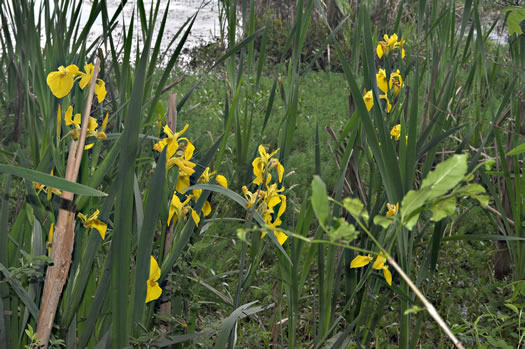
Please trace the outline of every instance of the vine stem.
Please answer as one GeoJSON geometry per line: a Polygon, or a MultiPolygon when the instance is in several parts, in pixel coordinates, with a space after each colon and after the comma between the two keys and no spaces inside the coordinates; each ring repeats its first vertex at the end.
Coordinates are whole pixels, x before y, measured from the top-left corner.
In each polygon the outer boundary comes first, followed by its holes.
{"type": "MultiPolygon", "coordinates": [[[[62,195],[52,246],[51,255],[53,262],[47,269],[42,297],[39,317],[37,329],[37,337],[39,341],[39,348],[43,349],[47,349],[58,305],[68,274],[71,262],[74,241],[75,209],[73,202],[74,197],[73,193],[64,191],[62,195]]],[[[96,81],[100,66],[100,57],[96,62],[90,84],[87,102],[85,106],[82,122],[80,136],[78,141],[73,140],[70,147],[65,175],[65,179],[73,182],[77,181],[79,169],[83,154],[96,81]]]]}

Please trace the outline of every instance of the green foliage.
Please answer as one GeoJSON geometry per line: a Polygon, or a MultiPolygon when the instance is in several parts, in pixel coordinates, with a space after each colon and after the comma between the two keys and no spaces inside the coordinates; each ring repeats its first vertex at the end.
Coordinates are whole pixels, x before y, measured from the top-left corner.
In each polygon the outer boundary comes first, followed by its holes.
{"type": "Polygon", "coordinates": [[[53,322],[50,347],[165,347],[169,346],[236,347],[390,347],[447,346],[451,345],[389,261],[395,260],[446,321],[466,347],[520,347],[525,341],[523,310],[525,259],[522,112],[523,59],[522,8],[503,9],[491,3],[491,10],[508,13],[509,47],[496,46],[489,40],[497,22],[488,28],[486,2],[466,0],[460,8],[452,1],[384,3],[310,0],[269,2],[223,0],[219,4],[222,41],[192,52],[201,52],[194,71],[183,70],[176,64],[198,15],[190,16],[163,53],[160,45],[168,32],[169,7],[159,0],[149,8],[139,0],[133,17],[122,30],[122,47],[115,28],[126,2],[110,14],[103,1],[93,0],[88,16],[83,2],[68,0],[60,2],[45,1],[36,9],[30,1],[0,2],[1,13],[0,90],[2,200],[0,221],[0,348],[32,348],[41,344],[34,328],[38,324],[46,270],[53,261],[47,251],[63,236],[50,236],[63,204],[57,196],[44,197],[34,183],[76,194],[74,209],[83,213],[99,211],[99,221],[107,226],[105,240],[76,221],[69,274],[53,322]],[[100,123],[109,112],[108,133],[83,152],[77,183],[64,180],[72,137],[62,115],[68,105],[83,113],[88,95],[76,83],[70,94],[59,100],[52,95],[45,80],[61,65],[93,63],[97,56],[102,60],[100,78],[106,82],[107,98],[86,111],[100,123]],[[254,185],[251,166],[261,144],[276,157],[266,165],[275,185],[272,201],[268,184],[254,185]],[[495,281],[490,269],[506,243],[514,280],[495,281]],[[151,256],[159,261],[161,297],[147,304],[151,256]],[[398,92],[382,90],[377,69],[384,68],[387,81],[398,69],[405,85],[398,92]],[[395,32],[407,54],[402,59],[400,46],[379,59],[376,45],[395,32]],[[228,177],[228,188],[201,178],[206,168],[228,177]],[[101,18],[104,32],[91,46],[86,39],[96,18],[101,18]],[[162,133],[165,123],[178,133],[189,123],[187,134],[167,137],[162,133]],[[158,152],[161,142],[176,144],[176,155],[158,152]],[[175,88],[180,97],[176,108],[164,93],[175,88]],[[284,167],[284,180],[277,180],[277,156],[284,167]],[[363,100],[364,89],[371,92],[373,107],[363,100]],[[183,179],[187,183],[185,190],[175,190],[183,179]],[[190,142],[196,150],[185,158],[190,142]],[[184,161],[191,170],[173,163],[184,161]],[[392,286],[384,280],[392,272],[392,286]],[[498,252],[487,241],[498,242],[498,252]],[[382,262],[376,255],[394,258],[382,262]],[[56,119],[59,104],[62,120],[56,119]]]}
{"type": "Polygon", "coordinates": [[[515,7],[509,7],[505,9],[504,8],[504,12],[510,12],[507,17],[507,22],[509,35],[516,34],[520,35],[523,34],[521,24],[525,19],[525,8],[515,7]]]}

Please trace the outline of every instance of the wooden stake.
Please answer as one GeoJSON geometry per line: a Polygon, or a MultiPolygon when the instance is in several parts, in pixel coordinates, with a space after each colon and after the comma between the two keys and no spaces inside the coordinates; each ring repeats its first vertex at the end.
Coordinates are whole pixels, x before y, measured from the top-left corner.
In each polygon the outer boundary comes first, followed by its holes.
{"type": "MultiPolygon", "coordinates": [[[[74,240],[75,210],[73,202],[74,194],[69,192],[63,191],[57,222],[54,233],[54,240],[52,245],[51,256],[53,260],[53,265],[49,266],[47,270],[41,303],[40,312],[37,329],[37,336],[40,342],[39,348],[47,349],[52,329],[53,324],[61,294],[67,278],[71,262],[74,240]]],[[[100,59],[97,59],[91,80],[87,103],[84,111],[79,140],[71,143],[65,175],[65,179],[76,182],[84,149],[91,107],[93,102],[94,90],[100,66],[100,59]]]]}

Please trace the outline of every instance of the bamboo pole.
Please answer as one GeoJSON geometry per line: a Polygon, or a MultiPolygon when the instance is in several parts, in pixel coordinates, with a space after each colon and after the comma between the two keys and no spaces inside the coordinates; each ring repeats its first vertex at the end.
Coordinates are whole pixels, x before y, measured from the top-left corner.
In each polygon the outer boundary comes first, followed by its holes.
{"type": "MultiPolygon", "coordinates": [[[[54,233],[54,240],[52,245],[51,256],[54,264],[48,267],[41,301],[40,312],[37,328],[37,337],[40,342],[38,348],[47,349],[59,301],[67,278],[71,262],[74,241],[75,209],[73,202],[74,194],[69,192],[63,191],[57,222],[54,233]]],[[[85,144],[88,124],[94,93],[94,89],[100,66],[100,59],[97,59],[91,80],[88,97],[83,116],[79,140],[71,143],[66,169],[65,178],[70,181],[76,182],[85,144]]]]}

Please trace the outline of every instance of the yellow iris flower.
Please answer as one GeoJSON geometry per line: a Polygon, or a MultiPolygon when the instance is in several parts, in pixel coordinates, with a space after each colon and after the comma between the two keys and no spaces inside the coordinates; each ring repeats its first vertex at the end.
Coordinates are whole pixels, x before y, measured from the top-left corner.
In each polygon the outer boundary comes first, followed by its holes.
{"type": "Polygon", "coordinates": [[[263,177],[266,172],[267,178],[267,183],[271,180],[271,176],[268,172],[273,169],[277,169],[279,181],[279,183],[282,182],[284,172],[284,168],[280,162],[277,159],[271,158],[280,150],[278,149],[268,155],[265,148],[261,145],[259,145],[258,149],[260,156],[254,159],[252,163],[253,171],[256,178],[253,183],[257,185],[261,184],[263,181],[263,177]]]}
{"type": "Polygon", "coordinates": [[[189,202],[191,201],[192,197],[191,195],[188,195],[185,201],[181,202],[177,194],[176,190],[173,195],[171,200],[169,209],[168,226],[169,226],[173,217],[173,223],[176,223],[181,216],[185,218],[188,211],[191,211],[191,215],[197,227],[201,219],[194,209],[189,206],[189,202]]]}
{"type": "Polygon", "coordinates": [[[403,89],[405,86],[401,75],[399,70],[398,68],[396,72],[392,72],[390,76],[389,87],[391,90],[393,87],[395,96],[398,96],[402,87],[403,89]]]}
{"type": "Polygon", "coordinates": [[[247,208],[250,208],[262,199],[264,195],[264,192],[260,190],[255,192],[255,193],[250,192],[246,186],[243,186],[242,189],[244,196],[248,202],[246,203],[247,208]]]}
{"type": "Polygon", "coordinates": [[[161,140],[154,145],[153,149],[159,152],[162,152],[165,146],[169,146],[168,147],[166,155],[166,158],[169,159],[175,155],[179,147],[178,138],[189,128],[189,124],[186,124],[182,130],[178,132],[174,133],[173,132],[168,125],[165,125],[163,129],[164,134],[168,136],[168,137],[161,140]]]}
{"type": "MultiPolygon", "coordinates": [[[[392,286],[392,277],[391,273],[386,265],[385,266],[386,258],[380,253],[372,266],[373,269],[378,270],[383,270],[384,277],[388,285],[392,286]]],[[[350,268],[359,268],[368,265],[373,258],[370,255],[366,256],[359,255],[352,260],[350,268]]]]}
{"type": "Polygon", "coordinates": [[[99,233],[102,239],[104,240],[107,229],[107,225],[98,219],[98,216],[100,212],[98,209],[89,217],[79,212],[77,215],[78,217],[81,221],[86,229],[92,229],[92,228],[96,229],[99,233]]]}
{"type": "Polygon", "coordinates": [[[391,130],[390,134],[391,138],[394,137],[396,141],[399,141],[401,134],[401,126],[400,124],[396,124],[391,130]]]}
{"type": "Polygon", "coordinates": [[[386,33],[384,36],[384,41],[380,41],[377,46],[376,51],[379,58],[381,59],[383,55],[389,55],[389,53],[395,49],[401,49],[401,57],[404,58],[405,56],[405,51],[403,47],[405,40],[398,41],[398,37],[395,32],[390,38],[386,33]]]}
{"type": "Polygon", "coordinates": [[[387,203],[387,207],[388,211],[387,210],[386,216],[390,216],[389,217],[396,215],[398,211],[399,207],[399,203],[393,204],[387,203]]]}
{"type": "Polygon", "coordinates": [[[158,281],[161,275],[161,271],[157,262],[153,256],[151,256],[150,263],[150,270],[149,277],[147,281],[147,293],[145,303],[158,299],[162,295],[162,290],[159,285],[157,281],[158,281]]]}
{"type": "Polygon", "coordinates": [[[364,91],[363,101],[364,100],[367,109],[369,112],[372,108],[374,104],[372,91],[366,91],[366,88],[364,91]]]}
{"type": "MultiPolygon", "coordinates": [[[[73,125],[74,129],[68,132],[65,136],[71,135],[76,141],[80,136],[82,119],[81,114],[78,113],[77,112],[73,118],[73,107],[69,106],[66,110],[64,117],[64,120],[67,126],[73,125]]],[[[106,139],[107,137],[104,131],[105,131],[107,125],[108,119],[109,114],[107,113],[102,125],[102,129],[98,132],[98,123],[96,119],[90,116],[88,120],[88,127],[86,137],[95,137],[98,139],[106,139]]],[[[89,149],[93,147],[95,143],[92,143],[85,146],[84,149],[89,149]]],[[[57,114],[57,123],[59,117],[57,114]]]]}
{"type": "Polygon", "coordinates": [[[168,146],[166,155],[168,160],[166,166],[168,170],[175,165],[179,167],[178,182],[177,180],[176,191],[183,192],[190,184],[190,176],[195,172],[194,167],[197,165],[189,160],[193,157],[193,155],[195,148],[188,138],[178,138],[189,128],[188,123],[181,131],[174,133],[166,124],[164,127],[164,132],[168,137],[161,140],[154,145],[153,149],[159,152],[163,151],[164,147],[168,146]]]}
{"type": "MultiPolygon", "coordinates": [[[[280,218],[284,213],[286,209],[286,196],[278,193],[284,191],[284,188],[277,190],[277,184],[275,183],[270,186],[266,188],[268,189],[264,194],[264,205],[262,206],[264,211],[263,217],[267,225],[268,225],[273,229],[275,229],[283,223],[280,218]],[[278,205],[280,204],[279,210],[276,216],[274,214],[273,208],[278,205]],[[275,218],[272,223],[272,215],[276,217],[275,218]]],[[[289,237],[284,233],[277,230],[273,231],[282,246],[287,239],[289,237]]],[[[261,236],[262,239],[266,234],[264,231],[261,236]]]]}

